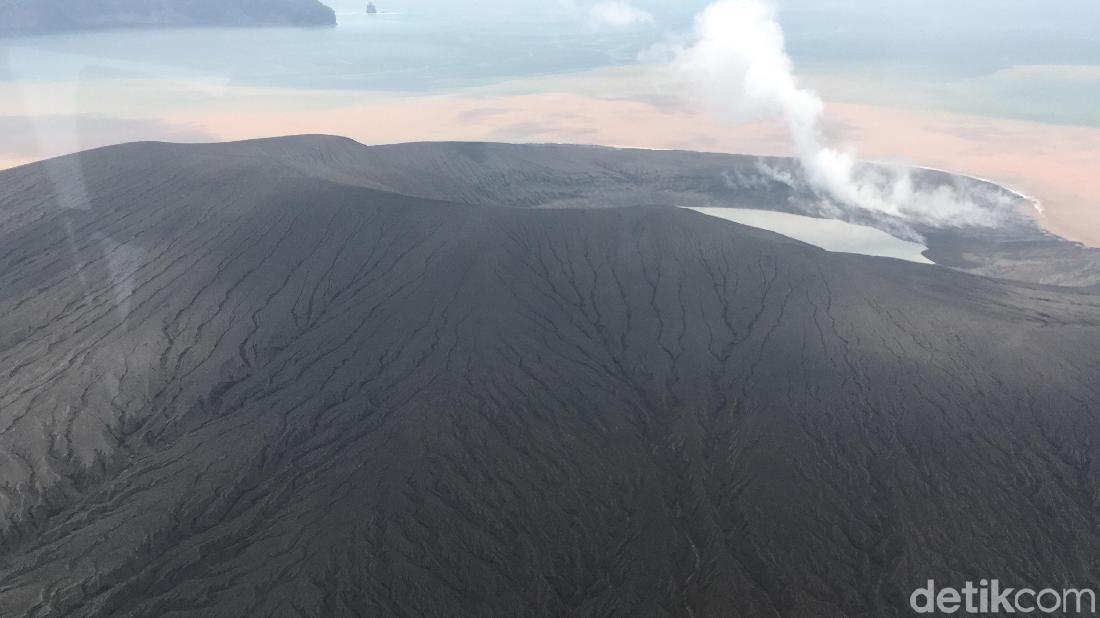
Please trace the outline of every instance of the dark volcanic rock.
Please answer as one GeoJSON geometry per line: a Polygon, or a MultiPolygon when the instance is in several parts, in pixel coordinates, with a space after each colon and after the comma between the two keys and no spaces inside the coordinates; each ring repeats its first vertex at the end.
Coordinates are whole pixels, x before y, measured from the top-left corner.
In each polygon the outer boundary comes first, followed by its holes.
{"type": "MultiPolygon", "coordinates": [[[[819,217],[822,196],[811,190],[796,161],[788,158],[671,151],[656,151],[565,145],[519,145],[464,143],[405,144],[367,148],[350,140],[318,146],[297,141],[290,149],[285,143],[255,142],[252,149],[311,175],[339,182],[405,194],[470,204],[532,208],[599,208],[647,205],[756,208],[819,217]],[[432,174],[432,182],[423,182],[424,172],[432,174]]],[[[853,209],[830,214],[856,224],[872,226],[894,235],[925,243],[935,262],[975,274],[1047,284],[1088,287],[1100,286],[1100,250],[1081,246],[1043,231],[1029,213],[1032,206],[1021,197],[988,182],[927,170],[916,170],[918,185],[951,187],[980,202],[987,195],[989,209],[999,212],[1003,221],[999,227],[959,228],[916,224],[853,209]]]]}
{"type": "Polygon", "coordinates": [[[92,1],[44,0],[0,0],[0,34],[48,33],[57,31],[139,27],[214,26],[310,26],[333,25],[336,21],[333,10],[318,0],[102,0],[92,1]]]}
{"type": "Polygon", "coordinates": [[[1100,299],[1086,292],[990,280],[942,268],[825,252],[775,235],[672,208],[525,209],[476,204],[479,193],[552,192],[539,166],[460,187],[438,169],[392,158],[370,178],[342,181],[347,152],[379,153],[336,138],[298,138],[216,146],[128,144],[0,173],[0,615],[151,616],[900,616],[910,591],[930,579],[952,582],[991,577],[1023,584],[1098,586],[1097,429],[1100,299]],[[415,179],[420,193],[451,194],[465,204],[386,191],[415,179]]]}

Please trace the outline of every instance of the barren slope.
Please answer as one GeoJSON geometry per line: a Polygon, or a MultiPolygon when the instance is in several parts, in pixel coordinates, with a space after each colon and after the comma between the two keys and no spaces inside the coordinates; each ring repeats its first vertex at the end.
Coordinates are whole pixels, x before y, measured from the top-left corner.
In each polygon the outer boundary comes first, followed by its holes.
{"type": "MultiPolygon", "coordinates": [[[[350,140],[327,137],[305,136],[233,144],[236,151],[277,160],[307,175],[404,194],[470,204],[552,208],[600,208],[643,205],[753,208],[819,217],[823,196],[814,192],[794,159],[675,151],[656,151],[568,145],[524,145],[481,143],[417,143],[368,147],[350,140]]],[[[989,182],[933,170],[916,170],[913,177],[918,186],[932,187],[945,186],[1001,215],[1001,226],[969,228],[922,224],[835,205],[842,220],[872,226],[905,239],[923,242],[934,262],[963,271],[994,277],[1065,286],[1100,287],[1100,250],[1082,246],[1043,231],[1032,217],[1032,205],[1020,196],[989,182]]]]}
{"type": "MultiPolygon", "coordinates": [[[[272,146],[301,158],[335,158],[345,142],[318,138],[220,146],[131,144],[0,173],[0,615],[153,616],[880,616],[905,615],[909,591],[931,578],[948,583],[988,577],[1023,583],[1100,586],[1097,496],[1100,298],[1081,291],[993,281],[937,267],[829,253],[771,234],[671,208],[517,209],[407,197],[289,164],[272,146]]],[[[431,170],[421,173],[424,190],[446,198],[431,170]]],[[[508,175],[499,182],[520,193],[526,178],[508,175]]]]}

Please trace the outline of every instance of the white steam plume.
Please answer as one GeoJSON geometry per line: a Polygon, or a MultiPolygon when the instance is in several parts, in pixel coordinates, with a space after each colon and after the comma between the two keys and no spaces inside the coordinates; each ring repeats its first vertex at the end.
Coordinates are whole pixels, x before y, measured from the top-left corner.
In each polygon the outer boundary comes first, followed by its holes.
{"type": "Polygon", "coordinates": [[[938,225],[969,226],[992,226],[998,224],[998,213],[982,206],[952,187],[942,186],[932,190],[921,189],[914,185],[909,169],[861,166],[854,152],[833,147],[826,143],[821,130],[825,109],[822,99],[814,91],[799,87],[791,59],[786,53],[784,35],[772,5],[761,0],[723,0],[710,5],[696,17],[694,36],[686,42],[668,44],[662,52],[671,53],[674,66],[700,88],[703,100],[721,117],[736,123],[768,117],[778,117],[786,125],[795,152],[802,164],[808,181],[816,192],[844,205],[909,221],[917,221],[938,225]]]}

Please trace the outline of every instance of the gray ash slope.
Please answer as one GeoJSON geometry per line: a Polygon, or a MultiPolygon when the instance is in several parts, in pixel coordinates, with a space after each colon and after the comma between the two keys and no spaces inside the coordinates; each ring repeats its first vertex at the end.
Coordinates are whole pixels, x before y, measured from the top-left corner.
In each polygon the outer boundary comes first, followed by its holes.
{"type": "MultiPolygon", "coordinates": [[[[300,172],[338,182],[415,196],[480,205],[556,208],[598,208],[645,205],[755,208],[819,217],[824,199],[809,187],[796,161],[786,158],[671,151],[656,151],[563,145],[520,145],[461,143],[417,143],[367,148],[351,140],[323,141],[303,139],[291,141],[256,141],[247,146],[256,155],[275,158],[300,172]]],[[[930,188],[944,186],[998,215],[999,227],[938,227],[826,204],[830,216],[924,243],[934,262],[974,274],[1048,284],[1087,287],[1100,287],[1100,251],[1045,233],[1030,215],[1032,204],[1021,196],[989,182],[933,170],[915,170],[914,186],[930,188]]]]}
{"type": "MultiPolygon", "coordinates": [[[[535,148],[445,145],[412,147],[446,155],[401,157],[334,138],[311,137],[209,146],[126,145],[0,172],[0,595],[0,615],[72,616],[880,616],[905,615],[908,592],[929,578],[949,583],[994,576],[1010,582],[1100,587],[1098,484],[1100,299],[1086,290],[989,279],[939,267],[824,252],[781,236],[658,205],[616,208],[502,208],[501,195],[566,196],[575,189],[548,181],[546,171],[572,159],[597,184],[653,181],[648,166],[632,180],[610,150],[549,148],[540,162],[535,148]],[[507,158],[515,170],[498,174],[477,158],[507,158]],[[354,150],[372,165],[348,166],[354,150]]],[[[672,172],[656,179],[670,192],[685,190],[672,172]]]]}

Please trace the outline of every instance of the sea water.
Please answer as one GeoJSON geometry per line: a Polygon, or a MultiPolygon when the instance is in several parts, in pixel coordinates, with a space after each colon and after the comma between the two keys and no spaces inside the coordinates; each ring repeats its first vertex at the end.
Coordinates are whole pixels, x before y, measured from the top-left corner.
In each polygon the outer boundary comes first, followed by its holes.
{"type": "MultiPolygon", "coordinates": [[[[537,77],[634,64],[643,50],[691,29],[692,16],[708,3],[700,0],[633,0],[632,4],[653,14],[653,22],[618,30],[593,25],[585,9],[598,0],[503,1],[387,0],[376,2],[383,14],[369,16],[359,0],[331,0],[340,24],[333,28],[213,28],[92,32],[0,39],[0,80],[76,80],[103,73],[160,79],[207,78],[231,85],[326,90],[417,92],[442,92],[509,79],[537,77]]],[[[973,0],[963,3],[946,0],[894,0],[885,3],[854,0],[778,0],[778,12],[797,71],[829,98],[1100,127],[1100,36],[1100,3],[1093,0],[973,0]]]]}

